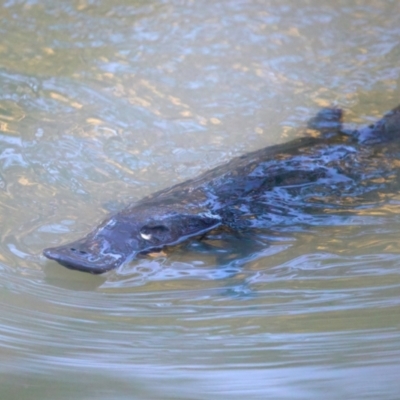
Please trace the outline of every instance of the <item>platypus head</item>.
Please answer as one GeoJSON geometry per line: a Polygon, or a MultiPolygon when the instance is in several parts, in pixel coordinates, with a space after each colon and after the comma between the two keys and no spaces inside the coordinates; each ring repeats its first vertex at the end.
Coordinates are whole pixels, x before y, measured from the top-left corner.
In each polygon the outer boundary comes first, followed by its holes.
{"type": "Polygon", "coordinates": [[[59,263],[68,268],[95,274],[99,274],[118,267],[127,260],[133,258],[136,254],[159,250],[165,246],[177,244],[191,237],[200,235],[220,225],[220,220],[210,216],[170,213],[161,216],[158,210],[141,207],[131,207],[107,219],[84,238],[62,246],[45,249],[43,253],[46,257],[59,263]]]}

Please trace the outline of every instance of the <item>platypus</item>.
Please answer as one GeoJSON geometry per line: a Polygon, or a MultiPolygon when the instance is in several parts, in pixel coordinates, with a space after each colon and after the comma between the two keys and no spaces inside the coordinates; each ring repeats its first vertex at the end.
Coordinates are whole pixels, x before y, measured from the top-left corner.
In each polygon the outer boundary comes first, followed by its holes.
{"type": "Polygon", "coordinates": [[[44,249],[44,255],[68,268],[95,274],[100,274],[115,268],[139,254],[160,250],[165,246],[175,245],[193,237],[199,237],[219,227],[227,227],[234,230],[243,230],[255,228],[270,229],[281,224],[296,224],[306,215],[323,214],[326,210],[361,206],[364,199],[386,190],[398,176],[399,165],[400,105],[373,125],[357,130],[344,130],[341,123],[342,111],[336,108],[323,109],[309,123],[309,127],[320,132],[316,137],[310,135],[279,145],[271,146],[233,159],[228,163],[210,170],[197,177],[155,193],[109,217],[82,239],[61,246],[44,249]]]}

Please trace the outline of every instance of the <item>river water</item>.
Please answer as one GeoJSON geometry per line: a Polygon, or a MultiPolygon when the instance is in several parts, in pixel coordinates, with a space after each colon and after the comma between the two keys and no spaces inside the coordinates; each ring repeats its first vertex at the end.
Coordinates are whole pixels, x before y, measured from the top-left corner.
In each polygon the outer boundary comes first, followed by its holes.
{"type": "Polygon", "coordinates": [[[68,270],[42,257],[41,249],[76,239],[94,227],[105,216],[154,191],[195,176],[238,155],[292,139],[321,106],[336,105],[344,109],[347,126],[370,123],[400,103],[400,3],[396,0],[279,0],[167,0],[163,1],[105,0],[4,0],[0,6],[0,223],[0,399],[194,399],[398,399],[400,388],[400,195],[396,187],[386,200],[326,226],[254,234],[244,238],[213,236],[202,242],[189,242],[158,257],[138,259],[100,277],[68,270]]]}

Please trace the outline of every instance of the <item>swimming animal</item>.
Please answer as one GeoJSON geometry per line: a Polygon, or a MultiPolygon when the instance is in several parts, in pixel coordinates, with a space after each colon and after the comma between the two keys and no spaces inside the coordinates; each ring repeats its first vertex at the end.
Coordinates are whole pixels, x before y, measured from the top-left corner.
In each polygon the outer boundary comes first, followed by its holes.
{"type": "Polygon", "coordinates": [[[44,255],[70,269],[99,274],[115,268],[139,254],[160,250],[165,246],[175,245],[193,237],[199,237],[221,226],[240,231],[253,228],[271,229],[280,225],[317,223],[324,214],[362,206],[377,197],[399,179],[400,106],[388,113],[376,123],[362,129],[349,131],[343,130],[341,123],[342,113],[340,109],[330,108],[321,110],[309,123],[309,127],[320,132],[318,137],[303,137],[284,144],[269,147],[238,157],[223,165],[210,170],[195,178],[157,192],[109,217],[83,238],[65,245],[44,249],[44,255]]]}

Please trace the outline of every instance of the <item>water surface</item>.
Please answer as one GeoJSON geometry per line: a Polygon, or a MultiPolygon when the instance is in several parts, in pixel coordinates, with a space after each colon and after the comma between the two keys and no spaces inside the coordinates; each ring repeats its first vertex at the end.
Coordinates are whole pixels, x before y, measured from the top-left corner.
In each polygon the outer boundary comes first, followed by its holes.
{"type": "Polygon", "coordinates": [[[399,103],[400,51],[399,2],[386,0],[338,1],[295,0],[157,1],[8,1],[1,4],[0,83],[0,210],[1,225],[0,278],[0,391],[2,399],[224,399],[397,398],[399,393],[400,335],[400,254],[398,241],[400,226],[400,196],[396,187],[385,200],[326,225],[259,233],[244,238],[217,234],[202,242],[189,242],[159,257],[138,259],[100,277],[67,270],[41,256],[41,249],[81,237],[107,215],[152,192],[185,180],[245,152],[291,140],[320,107],[335,104],[344,109],[347,126],[370,123],[399,103]]]}

